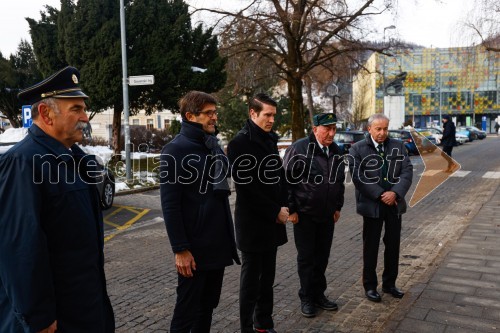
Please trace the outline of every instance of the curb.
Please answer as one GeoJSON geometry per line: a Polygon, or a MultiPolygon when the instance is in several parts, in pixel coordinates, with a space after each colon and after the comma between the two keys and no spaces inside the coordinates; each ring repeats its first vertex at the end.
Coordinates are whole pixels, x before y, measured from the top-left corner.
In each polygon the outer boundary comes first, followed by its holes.
{"type": "Polygon", "coordinates": [[[139,193],[148,191],[153,190],[159,189],[160,187],[160,185],[154,185],[152,186],[144,187],[121,191],[115,193],[115,196],[121,196],[126,195],[139,193]]]}

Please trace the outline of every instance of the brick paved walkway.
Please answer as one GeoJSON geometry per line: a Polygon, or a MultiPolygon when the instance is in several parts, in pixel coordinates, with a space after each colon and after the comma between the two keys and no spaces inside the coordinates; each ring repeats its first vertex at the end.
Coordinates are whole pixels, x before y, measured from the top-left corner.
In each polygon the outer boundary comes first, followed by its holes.
{"type": "MultiPolygon", "coordinates": [[[[340,308],[338,312],[321,311],[316,318],[306,319],[300,313],[297,293],[299,284],[296,269],[296,252],[293,240],[292,225],[288,226],[289,243],[279,248],[275,290],[275,327],[278,332],[297,333],[413,331],[423,332],[427,327],[429,332],[461,332],[456,328],[472,322],[473,314],[463,315],[469,311],[484,319],[476,321],[473,328],[499,332],[500,289],[499,208],[498,180],[489,180],[471,176],[466,178],[452,178],[404,215],[401,248],[400,273],[397,284],[408,293],[401,300],[383,295],[382,303],[371,303],[364,298],[360,277],[362,260],[361,217],[355,214],[354,189],[351,184],[346,187],[346,202],[340,221],[337,225],[327,274],[328,284],[327,295],[338,301],[340,308]],[[489,223],[494,216],[496,223],[489,223]]],[[[163,222],[158,220],[133,228],[115,237],[105,245],[106,267],[109,290],[117,321],[117,332],[167,332],[175,300],[176,275],[171,252],[163,222]]],[[[214,315],[212,332],[237,332],[239,328],[238,305],[239,275],[240,267],[235,265],[226,269],[221,301],[214,315]]],[[[416,162],[415,182],[423,167],[416,162]]],[[[471,331],[470,325],[463,331],[471,331]]]]}

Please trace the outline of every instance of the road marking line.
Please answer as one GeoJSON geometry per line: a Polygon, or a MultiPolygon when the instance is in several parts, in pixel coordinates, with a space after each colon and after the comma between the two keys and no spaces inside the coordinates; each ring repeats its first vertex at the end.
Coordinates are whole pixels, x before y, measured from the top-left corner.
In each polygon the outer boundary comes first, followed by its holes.
{"type": "Polygon", "coordinates": [[[500,172],[496,172],[491,171],[487,172],[482,176],[482,178],[495,179],[500,179],[500,172]]]}
{"type": "Polygon", "coordinates": [[[442,170],[426,170],[425,172],[420,175],[423,176],[433,176],[440,172],[442,172],[442,170]]]}
{"type": "MultiPolygon", "coordinates": [[[[136,222],[150,211],[150,209],[145,209],[141,212],[140,212],[133,218],[128,221],[123,225],[117,225],[108,221],[107,224],[110,225],[114,224],[116,229],[119,230],[116,232],[111,234],[106,237],[105,236],[104,242],[108,241],[120,233],[128,229],[129,228],[136,222]]],[[[133,207],[119,206],[120,208],[117,210],[121,210],[125,209],[128,210],[132,212],[138,212],[133,207]]],[[[114,215],[116,211],[107,216],[107,217],[110,216],[114,215]]]]}
{"type": "Polygon", "coordinates": [[[468,175],[471,171],[468,171],[460,170],[458,171],[457,171],[450,176],[453,177],[460,177],[462,178],[468,175]]]}

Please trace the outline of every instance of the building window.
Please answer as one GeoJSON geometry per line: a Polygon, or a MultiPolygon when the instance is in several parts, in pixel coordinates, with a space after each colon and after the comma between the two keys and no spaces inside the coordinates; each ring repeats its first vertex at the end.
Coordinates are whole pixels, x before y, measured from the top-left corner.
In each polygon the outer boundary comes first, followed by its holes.
{"type": "Polygon", "coordinates": [[[165,129],[169,129],[170,125],[170,120],[168,119],[164,119],[164,127],[165,129]]]}
{"type": "Polygon", "coordinates": [[[140,123],[139,119],[133,119],[132,121],[132,125],[140,125],[140,123]]]}
{"type": "Polygon", "coordinates": [[[147,128],[148,130],[152,130],[154,127],[154,120],[152,119],[147,119],[147,128]]]}

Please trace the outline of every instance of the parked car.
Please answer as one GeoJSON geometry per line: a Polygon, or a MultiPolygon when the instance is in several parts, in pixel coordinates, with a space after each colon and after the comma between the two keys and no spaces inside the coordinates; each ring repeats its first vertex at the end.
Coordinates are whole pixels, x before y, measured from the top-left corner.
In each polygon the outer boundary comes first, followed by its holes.
{"type": "Polygon", "coordinates": [[[348,153],[351,146],[355,143],[364,139],[366,134],[366,132],[360,131],[337,131],[334,137],[334,141],[336,142],[340,149],[343,154],[347,154],[348,153]]]}
{"type": "Polygon", "coordinates": [[[478,139],[477,135],[478,134],[473,131],[470,130],[465,127],[457,127],[456,129],[456,133],[458,133],[464,135],[468,137],[468,142],[471,142],[477,139],[478,139]]]}
{"type": "Polygon", "coordinates": [[[466,126],[466,129],[475,133],[476,133],[478,139],[482,140],[486,138],[487,134],[486,131],[481,130],[476,127],[472,126],[466,126]]]}
{"type": "MultiPolygon", "coordinates": [[[[111,208],[114,200],[115,192],[115,179],[113,173],[106,167],[98,163],[98,173],[95,174],[97,187],[101,203],[101,207],[105,210],[111,208]]],[[[0,142],[0,156],[9,150],[13,146],[18,142],[0,142]]]]}
{"type": "Polygon", "coordinates": [[[431,134],[434,138],[436,140],[436,144],[439,145],[441,144],[442,132],[442,131],[436,128],[415,128],[416,131],[421,132],[427,132],[431,134]]]}
{"type": "MultiPolygon", "coordinates": [[[[431,128],[427,128],[415,129],[418,131],[427,131],[431,132],[436,139],[437,146],[441,144],[442,134],[443,133],[442,129],[433,127],[431,128]]],[[[456,137],[457,145],[461,145],[468,141],[468,137],[462,134],[456,133],[456,137]]]]}
{"type": "Polygon", "coordinates": [[[422,135],[415,138],[414,140],[409,130],[389,130],[389,137],[403,141],[407,150],[408,155],[418,155],[422,152],[426,151],[429,152],[433,152],[436,148],[436,141],[434,137],[432,137],[431,133],[427,132],[419,133],[422,135]]]}

